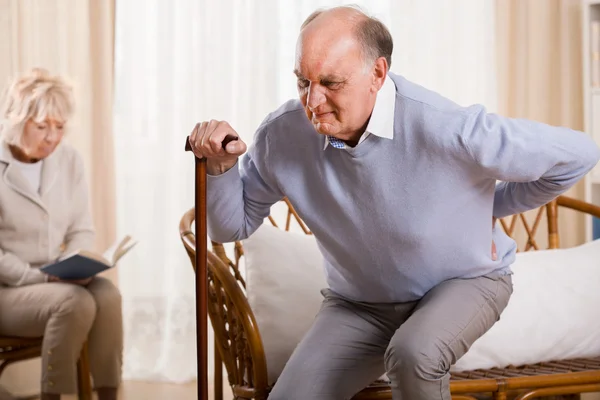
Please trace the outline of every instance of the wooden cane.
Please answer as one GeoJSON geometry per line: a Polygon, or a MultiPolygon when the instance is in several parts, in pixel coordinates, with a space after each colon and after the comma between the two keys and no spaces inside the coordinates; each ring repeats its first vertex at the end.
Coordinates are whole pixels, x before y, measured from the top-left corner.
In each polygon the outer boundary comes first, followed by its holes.
{"type": "MultiPolygon", "coordinates": [[[[207,237],[206,210],[206,159],[195,157],[195,221],[196,233],[195,237],[196,243],[196,277],[195,281],[196,311],[197,361],[198,400],[208,400],[208,354],[207,337],[208,333],[207,326],[208,319],[207,314],[207,237]]],[[[186,138],[185,151],[191,151],[192,149],[188,138],[186,138]]]]}
{"type": "MultiPolygon", "coordinates": [[[[207,304],[208,298],[207,285],[208,281],[207,270],[207,230],[206,207],[206,158],[201,158],[195,157],[195,221],[196,233],[195,237],[196,241],[196,276],[195,283],[196,305],[196,324],[197,348],[198,400],[208,400],[208,327],[207,304]]],[[[222,142],[223,149],[231,140],[236,140],[239,138],[228,135],[222,142]]],[[[188,137],[186,138],[185,151],[193,151],[188,137]]]]}

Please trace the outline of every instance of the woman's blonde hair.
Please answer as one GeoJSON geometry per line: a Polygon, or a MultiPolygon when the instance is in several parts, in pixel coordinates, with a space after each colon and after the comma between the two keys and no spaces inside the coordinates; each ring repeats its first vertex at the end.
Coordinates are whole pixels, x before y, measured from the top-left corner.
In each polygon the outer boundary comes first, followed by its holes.
{"type": "Polygon", "coordinates": [[[48,118],[58,119],[65,122],[70,118],[74,110],[74,102],[72,88],[61,76],[52,76],[47,70],[40,68],[34,68],[27,73],[16,78],[8,85],[3,95],[0,111],[0,136],[2,140],[12,145],[21,146],[23,130],[26,122],[31,119],[39,123],[44,121],[48,118]]]}

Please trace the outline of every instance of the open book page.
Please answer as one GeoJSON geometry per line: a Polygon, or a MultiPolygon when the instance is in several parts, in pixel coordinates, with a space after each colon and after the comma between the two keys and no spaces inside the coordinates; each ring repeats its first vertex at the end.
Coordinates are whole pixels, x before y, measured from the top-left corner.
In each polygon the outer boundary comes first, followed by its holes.
{"type": "Polygon", "coordinates": [[[48,274],[64,280],[85,279],[96,275],[110,268],[114,267],[118,260],[128,252],[137,243],[132,240],[130,236],[126,237],[112,245],[102,256],[90,251],[80,250],[62,257],[57,261],[40,267],[42,271],[48,274]]]}
{"type": "Polygon", "coordinates": [[[121,240],[116,242],[112,245],[104,252],[103,257],[108,265],[114,266],[118,262],[120,258],[124,256],[131,248],[138,243],[132,239],[131,236],[127,235],[121,240]]]}
{"type": "Polygon", "coordinates": [[[108,266],[111,266],[110,260],[106,258],[102,255],[99,255],[93,252],[86,250],[77,250],[70,253],[62,255],[58,260],[58,261],[62,261],[70,258],[74,256],[79,255],[95,260],[108,266]]]}
{"type": "MultiPolygon", "coordinates": [[[[72,255],[77,254],[95,260],[108,266],[112,266],[110,260],[106,258],[105,257],[89,251],[83,250],[76,252],[72,255]]],[[[65,257],[63,258],[67,258],[69,257],[65,257]]]]}
{"type": "Polygon", "coordinates": [[[102,255],[86,250],[78,250],[60,257],[60,260],[64,260],[76,255],[80,255],[97,261],[111,267],[115,265],[121,257],[123,257],[137,242],[132,240],[131,236],[128,235],[112,244],[102,255]]]}

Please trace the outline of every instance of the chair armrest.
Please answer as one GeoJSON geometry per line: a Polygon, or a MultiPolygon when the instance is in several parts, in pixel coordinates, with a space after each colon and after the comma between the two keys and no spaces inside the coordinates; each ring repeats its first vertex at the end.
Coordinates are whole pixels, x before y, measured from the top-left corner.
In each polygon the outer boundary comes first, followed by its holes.
{"type": "Polygon", "coordinates": [[[579,200],[566,196],[559,196],[557,199],[557,205],[578,211],[600,218],[600,207],[584,201],[579,200]]]}

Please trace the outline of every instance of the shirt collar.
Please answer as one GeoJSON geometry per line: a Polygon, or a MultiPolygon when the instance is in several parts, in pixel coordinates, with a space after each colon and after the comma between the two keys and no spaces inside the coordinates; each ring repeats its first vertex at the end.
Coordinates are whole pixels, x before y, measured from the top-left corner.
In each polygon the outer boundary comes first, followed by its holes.
{"type": "MultiPolygon", "coordinates": [[[[377,95],[374,107],[369,122],[365,131],[359,140],[359,144],[367,138],[371,134],[382,138],[393,139],[394,133],[394,118],[396,98],[396,87],[392,79],[387,75],[384,83],[377,95]]],[[[324,150],[326,149],[330,142],[329,136],[325,136],[324,150]]]]}

